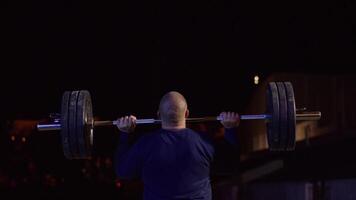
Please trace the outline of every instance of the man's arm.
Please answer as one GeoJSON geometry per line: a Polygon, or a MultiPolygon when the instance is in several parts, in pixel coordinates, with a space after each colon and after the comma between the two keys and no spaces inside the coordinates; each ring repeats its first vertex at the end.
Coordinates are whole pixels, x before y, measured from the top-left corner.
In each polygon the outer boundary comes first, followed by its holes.
{"type": "Polygon", "coordinates": [[[129,137],[134,130],[136,122],[136,117],[132,116],[119,118],[117,126],[120,131],[121,130],[119,143],[116,151],[115,158],[115,171],[118,177],[125,179],[129,179],[138,178],[140,175],[142,167],[142,146],[139,141],[135,145],[130,145],[129,141],[129,137]]]}
{"type": "Polygon", "coordinates": [[[238,145],[238,139],[236,134],[236,130],[239,125],[240,121],[240,118],[238,114],[237,113],[229,112],[223,112],[220,114],[221,124],[224,126],[225,130],[224,135],[224,139],[229,143],[233,145],[238,145]]]}
{"type": "Polygon", "coordinates": [[[237,128],[239,124],[239,116],[237,113],[227,112],[222,112],[219,116],[221,124],[224,126],[224,134],[223,138],[219,138],[219,140],[214,140],[214,150],[215,148],[214,157],[214,161],[212,164],[212,168],[211,172],[217,176],[225,176],[228,174],[233,174],[238,172],[239,164],[240,147],[237,135],[237,128]]]}
{"type": "Polygon", "coordinates": [[[239,144],[237,134],[236,134],[237,132],[237,128],[225,128],[224,132],[224,136],[225,142],[226,140],[229,144],[233,145],[237,145],[239,144]]]}

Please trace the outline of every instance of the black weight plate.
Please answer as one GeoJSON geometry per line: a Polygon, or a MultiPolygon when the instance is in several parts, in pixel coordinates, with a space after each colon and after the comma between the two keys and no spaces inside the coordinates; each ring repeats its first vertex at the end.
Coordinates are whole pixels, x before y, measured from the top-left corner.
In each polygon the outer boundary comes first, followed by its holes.
{"type": "Polygon", "coordinates": [[[94,122],[93,113],[91,97],[90,93],[87,90],[86,101],[86,119],[85,117],[86,124],[86,131],[85,133],[86,143],[88,146],[89,151],[88,154],[91,158],[93,145],[93,140],[94,122]]]}
{"type": "Polygon", "coordinates": [[[60,130],[61,135],[63,150],[64,154],[66,158],[71,158],[72,156],[70,145],[69,131],[68,126],[69,128],[69,101],[71,92],[67,91],[65,92],[64,92],[62,96],[61,109],[61,132],[60,130]]]}
{"type": "Polygon", "coordinates": [[[280,132],[279,130],[280,142],[280,150],[285,150],[287,146],[288,132],[288,120],[287,101],[286,90],[284,86],[283,82],[277,82],[278,93],[279,97],[279,107],[280,119],[279,124],[280,132]]]}
{"type": "Polygon", "coordinates": [[[78,133],[77,126],[77,119],[76,121],[77,115],[77,104],[79,93],[79,91],[72,91],[70,98],[69,107],[69,130],[70,146],[72,154],[72,157],[69,159],[74,159],[79,157],[78,140],[79,136],[76,134],[78,133]]]}
{"type": "Polygon", "coordinates": [[[79,92],[79,94],[77,104],[77,110],[76,114],[77,114],[76,118],[77,138],[79,154],[77,158],[88,158],[91,156],[92,142],[92,130],[93,132],[92,123],[93,116],[92,111],[92,107],[90,93],[87,91],[83,90],[79,92]]]}
{"type": "Polygon", "coordinates": [[[266,93],[266,109],[268,114],[270,114],[272,118],[267,122],[267,136],[269,145],[269,149],[273,151],[273,150],[277,150],[279,147],[279,140],[280,142],[279,135],[279,106],[279,99],[277,86],[275,82],[269,82],[268,85],[266,93]]]}
{"type": "Polygon", "coordinates": [[[288,136],[289,134],[287,145],[287,150],[294,150],[295,146],[296,130],[296,109],[294,93],[293,87],[291,83],[289,82],[284,82],[285,87],[286,91],[287,98],[288,114],[288,136]]]}

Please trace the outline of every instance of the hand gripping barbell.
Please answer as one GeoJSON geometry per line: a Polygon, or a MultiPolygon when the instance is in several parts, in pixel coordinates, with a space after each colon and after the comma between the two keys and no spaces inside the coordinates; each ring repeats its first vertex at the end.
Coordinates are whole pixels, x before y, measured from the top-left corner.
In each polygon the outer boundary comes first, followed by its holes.
{"type": "MultiPolygon", "coordinates": [[[[91,157],[93,142],[93,135],[94,127],[101,126],[109,126],[116,125],[118,121],[95,121],[93,118],[92,106],[90,93],[84,89],[79,91],[65,91],[62,97],[60,118],[49,124],[37,124],[38,131],[60,130],[61,134],[63,149],[65,156],[69,159],[82,159],[91,157]]],[[[266,114],[248,115],[241,115],[240,120],[265,120],[267,128],[267,137],[269,149],[275,151],[293,150],[295,147],[296,120],[319,120],[321,116],[321,111],[296,113],[295,101],[293,88],[291,82],[270,82],[267,87],[266,94],[266,114]]],[[[198,118],[186,118],[187,123],[196,122],[219,121],[220,117],[200,117],[198,118]]],[[[159,119],[149,118],[151,119],[137,119],[136,124],[147,124],[162,123],[159,119]]]]}

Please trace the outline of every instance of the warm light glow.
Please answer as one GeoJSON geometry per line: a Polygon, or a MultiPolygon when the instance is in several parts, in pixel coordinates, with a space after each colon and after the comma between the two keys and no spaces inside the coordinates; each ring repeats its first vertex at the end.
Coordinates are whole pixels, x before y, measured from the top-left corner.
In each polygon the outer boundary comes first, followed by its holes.
{"type": "Polygon", "coordinates": [[[16,137],[15,139],[15,136],[11,136],[11,141],[15,141],[16,137]]]}
{"type": "Polygon", "coordinates": [[[122,186],[120,181],[116,181],[116,183],[115,184],[117,188],[120,188],[122,186]]]}
{"type": "Polygon", "coordinates": [[[22,137],[21,141],[22,139],[22,142],[26,142],[26,137],[22,137]]]}
{"type": "Polygon", "coordinates": [[[255,75],[254,78],[254,84],[257,84],[255,85],[259,84],[259,76],[255,75]]]}

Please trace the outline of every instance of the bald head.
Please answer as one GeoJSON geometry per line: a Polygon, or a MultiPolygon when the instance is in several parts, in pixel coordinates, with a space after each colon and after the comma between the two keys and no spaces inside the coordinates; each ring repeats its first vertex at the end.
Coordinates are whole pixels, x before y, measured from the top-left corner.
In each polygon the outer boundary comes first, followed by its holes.
{"type": "Polygon", "coordinates": [[[185,118],[188,113],[187,112],[187,103],[183,95],[178,92],[174,91],[173,91],[166,93],[162,98],[159,107],[159,112],[162,122],[162,124],[165,124],[171,126],[176,126],[180,124],[185,123],[185,118]]]}

